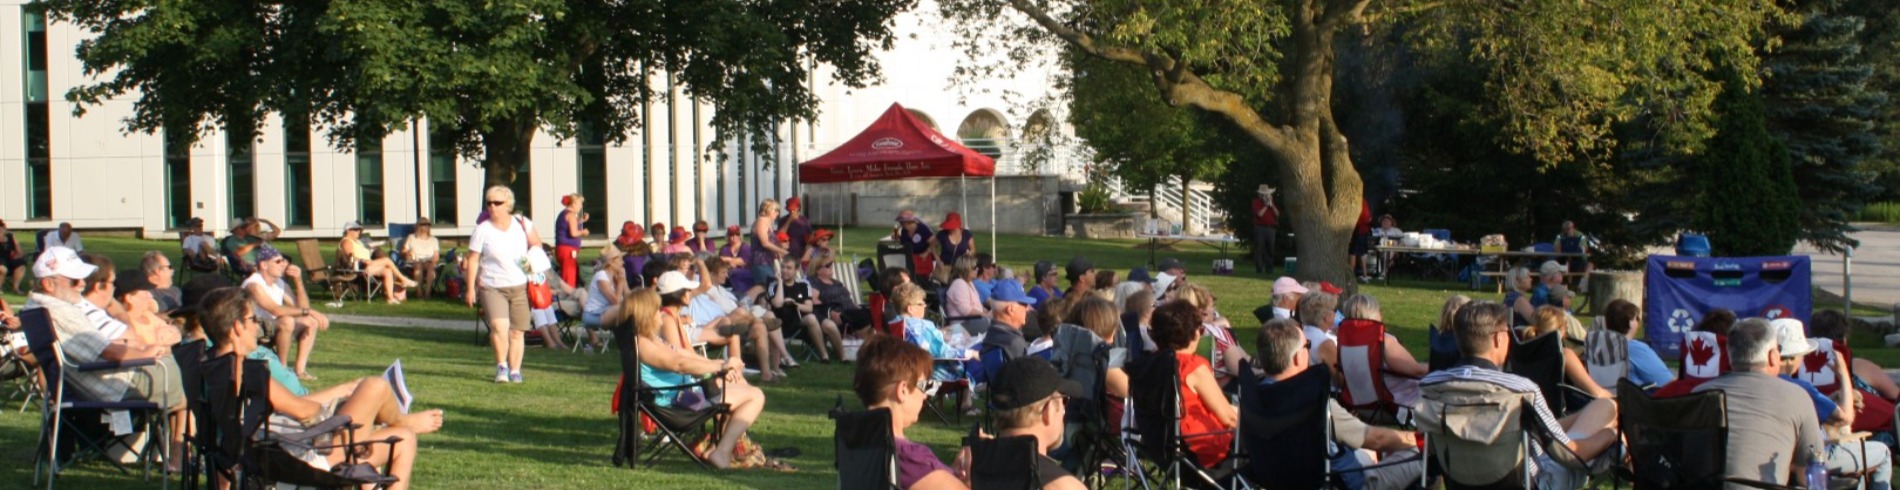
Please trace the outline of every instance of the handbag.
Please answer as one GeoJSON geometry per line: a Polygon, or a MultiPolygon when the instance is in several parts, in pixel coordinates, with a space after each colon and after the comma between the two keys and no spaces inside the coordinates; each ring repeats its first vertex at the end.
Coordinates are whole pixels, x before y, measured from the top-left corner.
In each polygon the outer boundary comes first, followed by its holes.
{"type": "Polygon", "coordinates": [[[530,305],[532,309],[546,309],[551,307],[554,301],[552,289],[546,281],[530,281],[527,285],[527,292],[530,305]]]}

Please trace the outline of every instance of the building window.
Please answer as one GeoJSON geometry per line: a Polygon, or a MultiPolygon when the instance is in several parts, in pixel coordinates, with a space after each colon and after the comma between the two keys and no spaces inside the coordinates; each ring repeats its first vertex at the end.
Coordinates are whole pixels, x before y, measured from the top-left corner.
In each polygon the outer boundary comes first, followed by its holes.
{"type": "Polygon", "coordinates": [[[453,225],[457,220],[457,204],[456,171],[457,156],[453,136],[431,131],[429,147],[429,187],[432,201],[431,218],[436,225],[453,225]]]}
{"type": "MultiPolygon", "coordinates": [[[[227,139],[228,193],[230,218],[234,221],[255,216],[255,182],[254,159],[255,145],[250,127],[241,123],[227,123],[226,133],[227,139]]],[[[227,121],[233,121],[237,118],[228,118],[227,121]]]]}
{"type": "Polygon", "coordinates": [[[166,228],[177,228],[185,224],[192,216],[192,203],[190,179],[190,148],[192,144],[192,136],[189,131],[168,127],[163,130],[164,158],[166,186],[166,228]]]}
{"type": "Polygon", "coordinates": [[[514,213],[521,216],[532,218],[532,203],[534,203],[532,191],[532,179],[530,161],[523,161],[517,165],[514,181],[509,186],[515,195],[514,213]]]}
{"type": "Polygon", "coordinates": [[[596,125],[584,123],[580,127],[578,139],[579,182],[578,189],[585,198],[582,211],[590,216],[590,220],[584,225],[595,236],[606,235],[607,227],[606,211],[608,201],[606,167],[605,138],[596,125]]]}
{"type": "Polygon", "coordinates": [[[382,137],[362,137],[358,139],[356,150],[356,173],[359,216],[358,219],[364,226],[384,224],[384,199],[382,137]]]}
{"type": "Polygon", "coordinates": [[[26,63],[25,114],[27,197],[27,218],[32,219],[51,219],[51,171],[50,108],[47,95],[47,76],[48,56],[45,24],[43,15],[28,8],[23,14],[24,31],[26,35],[25,52],[26,63]]]}
{"type": "Polygon", "coordinates": [[[284,119],[285,151],[285,174],[286,226],[307,228],[313,225],[311,165],[311,139],[310,122],[307,116],[297,115],[285,115],[284,119]]]}

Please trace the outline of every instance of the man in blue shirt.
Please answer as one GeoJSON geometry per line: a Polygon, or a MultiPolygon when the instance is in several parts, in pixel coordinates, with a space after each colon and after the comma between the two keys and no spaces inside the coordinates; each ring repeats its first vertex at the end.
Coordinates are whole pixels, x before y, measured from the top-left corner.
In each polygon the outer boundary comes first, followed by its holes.
{"type": "MultiPolygon", "coordinates": [[[[1842,433],[1849,432],[1856,412],[1853,410],[1855,390],[1843,389],[1836,392],[1842,399],[1836,400],[1823,394],[1811,384],[1793,376],[1798,370],[1803,357],[1816,349],[1807,339],[1803,325],[1799,320],[1784,318],[1771,322],[1776,334],[1781,358],[1780,377],[1806,391],[1815,409],[1822,427],[1837,429],[1842,433]]],[[[1829,443],[1826,450],[1827,466],[1830,473],[1858,473],[1866,469],[1872,469],[1870,481],[1861,488],[1891,489],[1892,471],[1891,451],[1883,444],[1877,443],[1862,444],[1849,442],[1845,443],[1829,443]]]]}
{"type": "Polygon", "coordinates": [[[1663,386],[1674,380],[1674,373],[1668,368],[1649,344],[1635,338],[1641,331],[1640,308],[1628,301],[1618,300],[1606,305],[1604,317],[1605,328],[1622,334],[1627,340],[1627,347],[1629,371],[1627,376],[1637,386],[1663,386]]]}
{"type": "Polygon", "coordinates": [[[977,292],[982,304],[989,308],[995,283],[995,277],[997,269],[993,256],[986,253],[977,253],[977,277],[972,281],[972,285],[977,292]]]}

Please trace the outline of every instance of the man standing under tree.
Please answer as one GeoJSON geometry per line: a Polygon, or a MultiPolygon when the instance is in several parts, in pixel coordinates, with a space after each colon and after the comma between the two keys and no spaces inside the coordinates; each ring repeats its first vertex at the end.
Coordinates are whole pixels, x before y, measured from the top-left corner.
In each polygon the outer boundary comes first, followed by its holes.
{"type": "Polygon", "coordinates": [[[1274,271],[1274,261],[1277,257],[1276,239],[1279,211],[1273,203],[1274,188],[1266,184],[1261,184],[1258,189],[1258,196],[1252,202],[1254,239],[1253,244],[1253,254],[1257,273],[1270,274],[1274,271]]]}

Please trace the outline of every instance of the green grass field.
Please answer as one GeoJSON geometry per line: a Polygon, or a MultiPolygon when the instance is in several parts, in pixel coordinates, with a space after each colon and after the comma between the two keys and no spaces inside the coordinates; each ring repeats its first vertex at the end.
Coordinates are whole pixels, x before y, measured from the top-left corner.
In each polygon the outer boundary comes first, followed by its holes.
{"type": "MultiPolygon", "coordinates": [[[[835,488],[828,411],[841,396],[849,408],[858,406],[849,391],[850,368],[812,364],[793,372],[789,383],[765,386],[769,407],[752,434],[765,448],[796,447],[804,453],[790,461],[802,470],[792,475],[763,471],[707,472],[672,454],[656,467],[633,470],[612,467],[609,460],[615,423],[607,405],[619,372],[616,357],[530,349],[524,385],[492,384],[492,355],[472,331],[339,325],[321,337],[311,366],[318,386],[378,373],[394,359],[403,359],[418,409],[441,408],[448,413],[444,430],[421,438],[421,455],[414,477],[419,488],[498,489],[580,488],[835,488]]],[[[1252,274],[1249,263],[1237,260],[1240,274],[1219,277],[1206,273],[1219,252],[1209,245],[1189,244],[1156,257],[1177,256],[1190,265],[1192,279],[1208,286],[1217,296],[1222,313],[1233,319],[1244,346],[1250,346],[1257,329],[1250,311],[1267,302],[1271,278],[1252,274]]],[[[1391,331],[1421,359],[1425,353],[1425,330],[1445,297],[1458,292],[1480,299],[1498,299],[1489,290],[1471,291],[1458,284],[1394,281],[1393,286],[1365,285],[1360,289],[1380,299],[1391,331]]],[[[1035,257],[1061,263],[1077,253],[1120,275],[1148,260],[1148,252],[1132,240],[1081,240],[1053,237],[1005,236],[1002,264],[1026,272],[1035,257]]],[[[0,488],[26,488],[32,479],[31,448],[40,420],[37,410],[17,411],[19,401],[13,398],[0,422],[0,488]]],[[[413,300],[399,307],[359,301],[337,310],[352,314],[467,319],[471,312],[457,302],[413,300]]],[[[127,488],[155,486],[93,462],[68,469],[59,483],[66,488],[127,488]]],[[[112,255],[122,268],[131,266],[145,249],[159,249],[175,254],[175,244],[103,237],[87,238],[91,250],[112,255]]],[[[964,429],[926,420],[908,431],[908,437],[926,443],[948,462],[964,429]]],[[[1863,334],[1854,341],[1857,354],[1890,365],[1900,364],[1900,351],[1878,347],[1878,340],[1863,334]]],[[[873,241],[883,230],[851,229],[842,255],[869,258],[873,241]]],[[[6,294],[8,302],[19,305],[24,298],[6,294]]],[[[988,235],[979,244],[988,251],[988,235]]],[[[1238,260],[1243,251],[1229,251],[1238,260]]]]}

